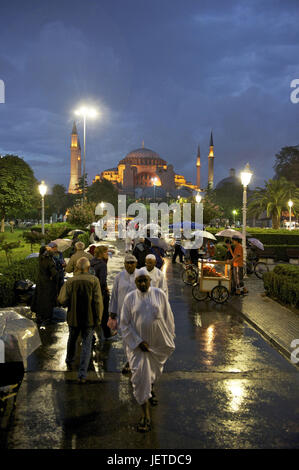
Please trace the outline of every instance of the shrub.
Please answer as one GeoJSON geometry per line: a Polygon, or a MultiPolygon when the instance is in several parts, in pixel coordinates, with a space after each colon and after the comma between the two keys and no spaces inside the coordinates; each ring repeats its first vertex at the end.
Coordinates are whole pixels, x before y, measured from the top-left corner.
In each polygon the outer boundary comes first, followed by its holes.
{"type": "Polygon", "coordinates": [[[0,278],[0,307],[2,308],[9,307],[15,305],[16,301],[14,290],[14,285],[16,281],[28,279],[35,283],[36,283],[38,275],[38,258],[32,258],[25,260],[19,261],[14,263],[8,268],[3,269],[0,278]]]}
{"type": "MultiPolygon", "coordinates": [[[[49,224],[45,224],[45,236],[44,236],[46,243],[50,243],[49,242],[58,238],[64,238],[67,234],[69,231],[73,230],[79,227],[74,227],[73,225],[66,222],[60,222],[62,223],[49,224]]],[[[37,226],[31,227],[31,232],[41,232],[41,226],[39,225],[37,226]]]]}
{"type": "Polygon", "coordinates": [[[278,261],[280,260],[288,262],[289,260],[288,250],[291,249],[295,249],[297,250],[299,255],[299,245],[291,245],[293,246],[287,245],[264,245],[265,251],[264,253],[261,249],[258,252],[260,257],[263,258],[263,253],[267,254],[267,250],[271,250],[274,254],[274,258],[278,261]]]}
{"type": "Polygon", "coordinates": [[[87,232],[83,234],[80,234],[78,237],[78,241],[80,241],[84,243],[85,244],[85,248],[87,248],[90,244],[90,240],[89,242],[90,236],[91,235],[87,232]]]}
{"type": "Polygon", "coordinates": [[[281,301],[282,303],[294,306],[295,307],[299,307],[299,266],[284,265],[280,265],[275,267],[273,271],[264,274],[263,278],[265,290],[268,295],[281,301]]]}
{"type": "Polygon", "coordinates": [[[221,261],[225,260],[227,250],[226,246],[222,243],[217,243],[215,246],[216,250],[215,255],[215,259],[219,261],[221,261]]]}

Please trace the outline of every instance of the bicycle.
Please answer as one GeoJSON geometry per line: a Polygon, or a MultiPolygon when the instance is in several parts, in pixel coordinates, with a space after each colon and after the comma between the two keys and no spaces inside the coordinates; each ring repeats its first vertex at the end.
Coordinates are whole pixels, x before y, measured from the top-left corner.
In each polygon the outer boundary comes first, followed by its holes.
{"type": "Polygon", "coordinates": [[[184,267],[184,269],[181,276],[182,276],[182,279],[185,284],[192,286],[197,282],[199,271],[198,267],[197,267],[189,261],[190,262],[185,262],[184,267]]]}
{"type": "Polygon", "coordinates": [[[269,272],[269,268],[266,263],[263,262],[258,259],[247,259],[246,262],[246,270],[247,274],[251,274],[254,273],[258,279],[263,279],[263,275],[267,272],[269,272]]]}

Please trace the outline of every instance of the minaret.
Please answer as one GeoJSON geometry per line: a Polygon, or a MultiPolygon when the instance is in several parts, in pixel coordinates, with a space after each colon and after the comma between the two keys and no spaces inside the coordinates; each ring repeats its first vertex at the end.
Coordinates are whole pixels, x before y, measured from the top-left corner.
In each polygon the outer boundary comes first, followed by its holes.
{"type": "Polygon", "coordinates": [[[214,152],[213,137],[212,132],[211,130],[210,143],[210,149],[208,159],[208,189],[213,189],[214,177],[214,152]]]}
{"type": "Polygon", "coordinates": [[[68,191],[70,193],[77,193],[78,191],[77,186],[81,177],[81,149],[79,137],[77,131],[76,124],[74,121],[71,137],[71,158],[70,175],[70,179],[68,191]]]}
{"type": "Polygon", "coordinates": [[[196,166],[197,171],[196,175],[197,174],[196,184],[199,190],[200,188],[200,146],[198,145],[197,157],[197,161],[196,166]]]}

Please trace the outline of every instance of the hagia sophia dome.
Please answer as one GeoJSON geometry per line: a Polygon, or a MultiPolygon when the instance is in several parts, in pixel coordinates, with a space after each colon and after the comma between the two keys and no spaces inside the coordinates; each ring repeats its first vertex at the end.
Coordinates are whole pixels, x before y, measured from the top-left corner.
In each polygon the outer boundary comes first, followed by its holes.
{"type": "Polygon", "coordinates": [[[152,150],[147,148],[139,148],[129,152],[118,164],[125,164],[148,165],[148,164],[152,165],[167,166],[167,162],[160,157],[159,154],[152,150]]]}

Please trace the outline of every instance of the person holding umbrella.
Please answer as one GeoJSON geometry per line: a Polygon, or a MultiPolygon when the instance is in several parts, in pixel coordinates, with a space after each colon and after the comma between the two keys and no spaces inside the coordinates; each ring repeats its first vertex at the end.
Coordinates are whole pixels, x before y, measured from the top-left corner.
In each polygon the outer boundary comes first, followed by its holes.
{"type": "Polygon", "coordinates": [[[234,250],[230,249],[232,255],[233,267],[233,273],[234,281],[236,289],[236,295],[247,294],[248,292],[244,285],[243,279],[244,277],[244,265],[243,252],[242,241],[239,237],[233,236],[232,238],[234,250]]]}

